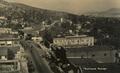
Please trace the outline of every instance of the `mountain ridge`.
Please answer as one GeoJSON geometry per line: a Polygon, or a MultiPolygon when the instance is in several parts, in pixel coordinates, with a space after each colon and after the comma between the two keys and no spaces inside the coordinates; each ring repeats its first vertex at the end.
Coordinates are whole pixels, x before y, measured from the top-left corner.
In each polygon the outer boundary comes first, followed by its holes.
{"type": "Polygon", "coordinates": [[[109,9],[104,11],[98,12],[89,12],[85,14],[88,15],[89,15],[101,17],[120,17],[120,8],[111,8],[109,9]]]}
{"type": "Polygon", "coordinates": [[[75,19],[78,15],[73,14],[65,12],[59,11],[50,10],[38,8],[23,4],[19,3],[5,2],[7,1],[0,0],[1,7],[0,8],[0,16],[4,16],[8,18],[8,20],[11,20],[9,21],[16,19],[17,19],[19,23],[21,19],[25,22],[27,22],[29,24],[39,24],[43,21],[52,22],[52,20],[60,19],[61,17],[65,18],[69,18],[69,19],[73,20],[74,17],[75,19]],[[3,7],[1,6],[4,5],[3,7]]]}

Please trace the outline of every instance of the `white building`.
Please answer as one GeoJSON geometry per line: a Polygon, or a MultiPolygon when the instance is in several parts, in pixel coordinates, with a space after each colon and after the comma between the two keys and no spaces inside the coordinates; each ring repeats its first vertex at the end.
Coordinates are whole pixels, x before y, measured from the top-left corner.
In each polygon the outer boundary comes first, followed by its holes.
{"type": "Polygon", "coordinates": [[[12,31],[12,29],[10,28],[0,28],[0,34],[18,34],[18,32],[16,31],[12,31]]]}
{"type": "Polygon", "coordinates": [[[34,36],[33,38],[32,36],[32,40],[35,42],[39,42],[43,41],[42,37],[38,36],[34,36]]]}
{"type": "Polygon", "coordinates": [[[19,44],[18,40],[19,42],[19,38],[14,35],[11,35],[3,34],[1,35],[0,36],[0,47],[3,46],[14,46],[19,44]]]}
{"type": "Polygon", "coordinates": [[[79,36],[67,36],[63,38],[54,38],[53,40],[53,44],[55,44],[59,46],[62,46],[68,48],[69,48],[73,47],[71,48],[76,47],[89,46],[94,46],[94,37],[83,35],[79,36]]]}
{"type": "Polygon", "coordinates": [[[3,16],[0,16],[0,20],[7,20],[7,18],[3,16]]]}

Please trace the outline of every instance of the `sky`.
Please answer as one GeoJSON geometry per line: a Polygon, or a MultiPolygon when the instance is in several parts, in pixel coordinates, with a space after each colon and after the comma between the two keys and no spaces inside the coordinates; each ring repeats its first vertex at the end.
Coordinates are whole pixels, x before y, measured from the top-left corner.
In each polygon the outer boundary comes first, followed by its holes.
{"type": "Polygon", "coordinates": [[[76,14],[88,12],[101,11],[107,10],[111,8],[120,8],[120,0],[6,0],[12,2],[16,2],[26,4],[34,7],[47,9],[54,10],[63,11],[72,13],[76,13],[76,14]]]}

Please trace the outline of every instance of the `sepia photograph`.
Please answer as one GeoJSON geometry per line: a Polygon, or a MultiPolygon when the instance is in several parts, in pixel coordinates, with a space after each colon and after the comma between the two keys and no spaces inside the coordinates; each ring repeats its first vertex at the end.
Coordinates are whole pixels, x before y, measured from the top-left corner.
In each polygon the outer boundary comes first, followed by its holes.
{"type": "Polygon", "coordinates": [[[120,0],[0,0],[0,73],[120,73],[120,0]]]}

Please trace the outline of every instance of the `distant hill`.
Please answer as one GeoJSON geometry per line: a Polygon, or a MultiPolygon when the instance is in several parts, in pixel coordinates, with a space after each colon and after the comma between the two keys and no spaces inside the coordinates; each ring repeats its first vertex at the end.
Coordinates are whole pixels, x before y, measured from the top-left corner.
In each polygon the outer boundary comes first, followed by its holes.
{"type": "Polygon", "coordinates": [[[120,8],[112,8],[105,11],[99,12],[89,12],[85,14],[87,15],[97,16],[104,17],[120,17],[120,8]]]}
{"type": "Polygon", "coordinates": [[[1,0],[0,1],[0,16],[4,16],[8,18],[8,20],[12,21],[10,20],[16,20],[22,22],[19,20],[25,21],[23,22],[28,22],[28,24],[40,24],[41,22],[47,20],[45,21],[51,22],[53,20],[60,19],[61,17],[66,18],[68,18],[72,20],[73,20],[75,16],[75,19],[77,15],[72,14],[63,12],[49,10],[37,8],[22,4],[18,3],[11,3],[1,0]]]}

